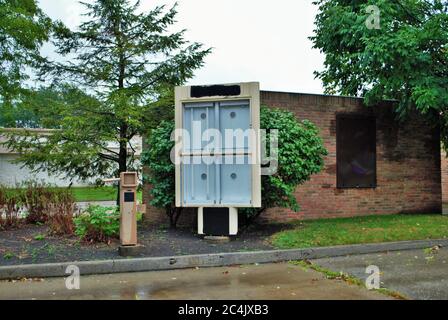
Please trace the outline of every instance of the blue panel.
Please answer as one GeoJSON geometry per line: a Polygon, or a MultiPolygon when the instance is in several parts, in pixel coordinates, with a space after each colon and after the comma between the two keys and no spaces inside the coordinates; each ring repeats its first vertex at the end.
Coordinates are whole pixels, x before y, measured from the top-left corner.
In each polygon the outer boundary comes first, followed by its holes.
{"type": "MultiPolygon", "coordinates": [[[[183,164],[181,172],[183,203],[187,205],[251,205],[252,191],[252,169],[247,155],[228,155],[224,157],[218,156],[212,157],[186,156],[190,160],[190,164],[183,164]]],[[[187,154],[214,150],[216,152],[224,151],[228,153],[231,150],[248,151],[249,147],[247,132],[250,127],[250,109],[248,100],[230,102],[185,104],[183,110],[183,121],[184,129],[188,131],[190,136],[190,144],[185,145],[183,152],[187,154]],[[218,129],[221,133],[223,144],[220,149],[220,144],[210,144],[215,141],[213,134],[203,134],[208,129],[218,129]],[[231,134],[234,138],[232,143],[227,143],[225,136],[225,129],[232,130],[231,134]],[[236,141],[234,130],[239,130],[238,134],[242,137],[242,141],[236,141]]]]}
{"type": "Polygon", "coordinates": [[[184,129],[189,132],[190,136],[190,143],[185,145],[185,151],[200,151],[204,149],[208,144],[207,139],[202,139],[205,137],[204,132],[211,128],[215,128],[214,104],[210,103],[204,103],[200,104],[186,104],[184,107],[184,129]]]}
{"type": "Polygon", "coordinates": [[[184,203],[189,204],[215,204],[216,198],[216,194],[215,190],[216,186],[216,173],[215,164],[208,160],[203,160],[198,156],[194,157],[189,157],[191,163],[182,165],[182,180],[184,193],[183,194],[184,198],[183,199],[184,203]],[[194,161],[200,162],[198,164],[194,161]]]}
{"type": "Polygon", "coordinates": [[[222,204],[250,204],[251,202],[252,189],[251,170],[251,166],[249,163],[249,158],[246,156],[235,156],[233,159],[233,164],[229,164],[226,160],[221,166],[220,179],[222,204]]]}
{"type": "Polygon", "coordinates": [[[219,120],[219,126],[222,133],[223,137],[225,137],[225,130],[229,129],[233,131],[235,136],[232,140],[226,139],[223,147],[225,150],[238,149],[243,149],[247,151],[249,146],[248,140],[247,131],[250,127],[250,109],[248,101],[243,101],[239,102],[234,102],[220,103],[219,120]],[[240,136],[238,139],[235,137],[240,136]],[[243,135],[244,132],[247,135],[243,135]]]}

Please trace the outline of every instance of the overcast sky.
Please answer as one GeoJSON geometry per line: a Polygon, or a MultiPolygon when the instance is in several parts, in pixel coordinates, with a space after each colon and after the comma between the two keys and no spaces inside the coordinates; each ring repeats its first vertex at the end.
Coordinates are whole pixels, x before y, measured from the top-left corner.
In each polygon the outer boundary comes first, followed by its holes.
{"type": "MultiPolygon", "coordinates": [[[[206,59],[204,67],[196,72],[196,76],[188,84],[203,84],[259,81],[263,90],[272,90],[311,93],[323,93],[321,81],[314,79],[313,71],[322,69],[323,57],[317,50],[312,49],[312,43],[307,38],[313,34],[315,16],[317,11],[311,0],[179,0],[176,29],[187,29],[186,38],[191,41],[197,41],[214,48],[212,54],[206,59]]],[[[76,27],[82,19],[83,6],[76,0],[39,0],[41,7],[51,18],[61,20],[71,28],[76,27]]],[[[170,7],[176,1],[166,0],[141,0],[142,10],[149,10],[157,5],[165,4],[170,7]]],[[[51,50],[47,47],[43,53],[51,55],[51,50]]]]}

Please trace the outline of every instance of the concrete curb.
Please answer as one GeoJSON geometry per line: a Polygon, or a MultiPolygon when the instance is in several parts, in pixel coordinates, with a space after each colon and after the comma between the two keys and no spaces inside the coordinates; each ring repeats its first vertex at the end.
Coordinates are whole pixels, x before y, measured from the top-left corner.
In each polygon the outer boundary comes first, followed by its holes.
{"type": "Polygon", "coordinates": [[[391,251],[429,248],[438,245],[442,247],[448,247],[448,238],[439,240],[426,240],[354,245],[300,249],[226,253],[167,257],[144,258],[113,260],[58,263],[44,264],[7,266],[0,267],[0,280],[8,279],[29,278],[66,277],[66,268],[71,265],[79,266],[81,275],[104,274],[166,270],[201,267],[211,267],[260,263],[267,263],[341,256],[357,254],[364,254],[391,251]]]}

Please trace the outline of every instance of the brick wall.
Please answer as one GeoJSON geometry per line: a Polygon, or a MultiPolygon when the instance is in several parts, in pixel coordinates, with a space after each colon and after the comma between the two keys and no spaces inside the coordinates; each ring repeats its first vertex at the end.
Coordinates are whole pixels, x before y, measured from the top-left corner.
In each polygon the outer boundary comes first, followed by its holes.
{"type": "Polygon", "coordinates": [[[312,177],[310,181],[297,188],[295,195],[301,207],[301,211],[296,213],[283,209],[270,209],[269,219],[281,221],[294,219],[351,216],[370,214],[389,214],[405,212],[441,212],[440,144],[438,131],[415,117],[402,124],[395,121],[391,103],[386,103],[374,108],[368,108],[362,105],[362,99],[272,92],[262,92],[262,104],[292,111],[298,119],[308,119],[317,125],[329,154],[325,160],[325,167],[322,172],[312,177]],[[354,113],[374,115],[377,119],[377,189],[336,189],[336,113],[354,113]]]}
{"type": "MultiPolygon", "coordinates": [[[[402,123],[395,121],[391,103],[386,103],[374,108],[368,108],[362,105],[362,99],[304,94],[273,92],[262,91],[261,96],[261,104],[292,111],[299,120],[308,119],[317,125],[329,154],[325,160],[325,167],[322,172],[313,176],[310,181],[298,187],[295,194],[302,210],[298,213],[280,208],[271,209],[263,216],[271,221],[285,221],[299,219],[352,216],[372,214],[417,213],[440,213],[442,204],[440,143],[438,129],[434,129],[416,117],[402,123]],[[373,115],[377,118],[377,189],[336,189],[336,113],[353,113],[373,115]]],[[[148,210],[151,215],[157,216],[159,213],[148,210]]],[[[192,221],[190,217],[185,220],[192,221]]]]}

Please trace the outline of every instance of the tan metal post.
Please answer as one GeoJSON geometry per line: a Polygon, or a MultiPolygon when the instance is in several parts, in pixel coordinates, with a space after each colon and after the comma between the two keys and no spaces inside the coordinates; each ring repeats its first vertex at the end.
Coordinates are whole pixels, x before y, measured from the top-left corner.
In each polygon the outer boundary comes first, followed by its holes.
{"type": "Polygon", "coordinates": [[[126,172],[120,174],[120,241],[122,246],[133,246],[137,245],[137,192],[138,182],[137,173],[133,172],[126,172]]]}

